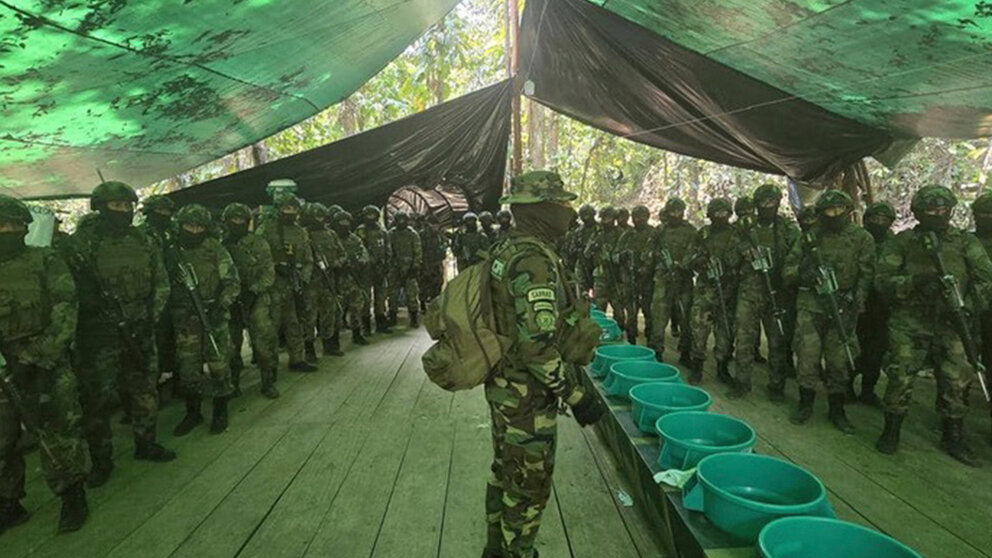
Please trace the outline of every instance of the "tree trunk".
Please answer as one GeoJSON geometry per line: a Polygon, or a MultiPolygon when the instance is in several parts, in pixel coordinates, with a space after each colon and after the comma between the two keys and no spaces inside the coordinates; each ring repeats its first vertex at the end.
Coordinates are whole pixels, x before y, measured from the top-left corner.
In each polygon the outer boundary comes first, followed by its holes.
{"type": "Polygon", "coordinates": [[[978,180],[979,187],[977,195],[981,195],[985,188],[987,182],[989,171],[992,166],[992,139],[990,137],[987,148],[981,163],[978,180]]]}
{"type": "Polygon", "coordinates": [[[596,138],[593,144],[590,148],[583,166],[582,176],[579,187],[579,192],[584,194],[587,177],[590,165],[595,154],[601,144],[606,133],[598,132],[596,138]]]}
{"type": "Polygon", "coordinates": [[[551,167],[557,167],[559,148],[559,118],[556,112],[549,111],[547,115],[547,139],[546,158],[551,167]]]}
{"type": "Polygon", "coordinates": [[[544,146],[544,119],[543,108],[539,104],[532,100],[528,100],[528,149],[532,169],[544,169],[546,166],[544,146]]]}

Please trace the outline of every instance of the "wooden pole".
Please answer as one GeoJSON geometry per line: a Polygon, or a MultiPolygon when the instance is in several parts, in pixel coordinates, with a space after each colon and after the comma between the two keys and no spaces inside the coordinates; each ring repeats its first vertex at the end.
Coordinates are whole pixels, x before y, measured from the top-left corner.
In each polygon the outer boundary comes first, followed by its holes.
{"type": "MultiPolygon", "coordinates": [[[[516,77],[519,68],[518,64],[519,60],[519,5],[518,0],[506,0],[507,30],[507,41],[509,45],[508,56],[508,70],[510,79],[516,77]]],[[[513,98],[512,117],[513,144],[512,167],[512,172],[515,176],[522,172],[522,155],[521,104],[520,95],[516,94],[513,98]]]]}

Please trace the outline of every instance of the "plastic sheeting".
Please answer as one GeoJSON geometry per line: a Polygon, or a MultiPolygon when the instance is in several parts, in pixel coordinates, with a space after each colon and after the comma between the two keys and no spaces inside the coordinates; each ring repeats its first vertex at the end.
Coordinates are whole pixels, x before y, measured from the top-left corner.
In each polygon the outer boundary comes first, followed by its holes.
{"type": "Polygon", "coordinates": [[[422,189],[426,192],[420,208],[447,223],[459,211],[497,208],[505,176],[513,86],[509,79],[403,119],[324,146],[169,194],[178,204],[199,203],[216,209],[235,201],[261,206],[272,202],[264,190],[269,181],[280,178],[290,178],[297,182],[299,195],[309,201],[340,205],[351,211],[368,204],[383,206],[395,192],[422,189]],[[444,199],[462,199],[455,206],[444,199]],[[444,178],[445,186],[437,186],[444,178]]]}
{"type": "Polygon", "coordinates": [[[24,197],[88,192],[98,182],[97,167],[106,177],[143,186],[213,160],[292,125],[347,97],[455,6],[458,0],[315,0],[294,2],[269,0],[203,1],[157,0],[0,0],[0,189],[24,197]]]}
{"type": "Polygon", "coordinates": [[[696,53],[585,0],[527,0],[521,32],[521,80],[531,81],[524,89],[529,96],[555,110],[606,131],[653,146],[712,161],[807,180],[835,172],[867,156],[884,151],[895,139],[889,132],[845,118],[696,53]]]}

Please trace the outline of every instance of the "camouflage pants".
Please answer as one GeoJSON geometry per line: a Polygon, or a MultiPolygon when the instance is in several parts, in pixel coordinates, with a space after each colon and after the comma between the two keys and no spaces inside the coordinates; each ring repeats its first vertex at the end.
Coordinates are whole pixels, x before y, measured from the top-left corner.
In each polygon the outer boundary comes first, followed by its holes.
{"type": "Polygon", "coordinates": [[[617,323],[621,330],[626,330],[625,302],[622,298],[620,285],[607,276],[597,275],[594,280],[595,299],[596,307],[601,310],[606,311],[609,306],[612,310],[612,314],[613,318],[617,323]]]}
{"type": "Polygon", "coordinates": [[[488,549],[502,548],[507,558],[531,558],[534,554],[534,546],[544,510],[551,493],[557,438],[557,400],[534,380],[519,383],[498,376],[486,384],[486,395],[491,411],[494,455],[486,495],[488,549]]]}
{"type": "Polygon", "coordinates": [[[681,333],[678,346],[681,353],[690,353],[692,344],[690,321],[692,302],[692,281],[683,278],[673,280],[666,274],[660,274],[655,277],[654,290],[651,301],[652,337],[649,341],[650,346],[654,349],[659,357],[665,352],[665,333],[669,320],[678,323],[681,333]]]}
{"type": "Polygon", "coordinates": [[[367,295],[366,295],[363,309],[364,315],[368,315],[370,310],[374,310],[374,316],[386,316],[388,289],[386,274],[377,270],[373,270],[368,280],[367,295]]]}
{"type": "MultiPolygon", "coordinates": [[[[814,390],[822,379],[828,394],[841,394],[846,392],[848,377],[848,364],[845,349],[835,324],[829,315],[798,309],[795,335],[793,340],[797,366],[797,380],[800,387],[814,390]],[[821,363],[824,368],[821,376],[821,363]]],[[[852,336],[850,340],[852,354],[857,355],[856,341],[852,336]]],[[[845,324],[846,328],[851,332],[849,325],[845,324]]]]}
{"type": "Polygon", "coordinates": [[[444,272],[443,269],[443,262],[425,264],[420,277],[421,297],[424,301],[428,302],[437,297],[440,293],[442,288],[444,272]]]}
{"type": "Polygon", "coordinates": [[[691,355],[694,360],[705,361],[707,354],[707,345],[711,331],[714,337],[714,356],[718,362],[729,361],[733,353],[733,316],[732,297],[726,297],[722,310],[716,290],[708,285],[698,285],[690,312],[690,328],[692,343],[691,355]],[[727,314],[726,318],[729,324],[725,325],[723,313],[725,308],[727,314]],[[727,325],[731,328],[728,334],[727,325]]]}
{"type": "Polygon", "coordinates": [[[786,341],[779,332],[770,308],[761,295],[752,295],[743,294],[738,297],[735,319],[736,334],[735,343],[735,379],[737,383],[749,387],[755,362],[755,351],[760,342],[761,331],[763,327],[768,340],[769,354],[769,388],[778,390],[785,385],[786,341]]]}
{"type": "Polygon", "coordinates": [[[420,302],[420,291],[416,274],[394,269],[389,281],[390,294],[389,297],[389,311],[391,314],[396,313],[400,305],[401,291],[405,293],[407,310],[413,313],[419,312],[420,302]]]}
{"type": "Polygon", "coordinates": [[[211,317],[211,331],[220,354],[216,354],[213,347],[204,332],[196,313],[184,308],[178,308],[173,311],[173,318],[176,334],[177,357],[180,380],[189,394],[204,397],[228,397],[233,391],[231,380],[229,354],[231,342],[228,324],[230,320],[229,316],[211,317]]]}
{"type": "Polygon", "coordinates": [[[240,308],[236,308],[231,317],[230,330],[232,345],[231,372],[234,385],[238,384],[236,377],[243,366],[241,354],[244,341],[244,329],[248,330],[253,350],[257,356],[263,387],[274,382],[278,363],[278,335],[272,315],[272,303],[269,293],[263,293],[257,297],[252,308],[247,310],[247,321],[240,308]]]}
{"type": "Polygon", "coordinates": [[[940,322],[935,323],[929,318],[901,315],[893,315],[889,321],[889,350],[885,364],[885,371],[888,381],[884,402],[886,412],[905,415],[912,399],[913,384],[919,371],[932,365],[937,378],[938,388],[938,410],[943,417],[951,419],[963,418],[966,410],[965,394],[974,372],[966,357],[963,345],[958,335],[949,325],[940,322]]]}
{"type": "Polygon", "coordinates": [[[652,331],[651,304],[653,293],[653,286],[650,280],[639,280],[636,284],[627,302],[627,309],[625,317],[627,319],[626,332],[629,338],[636,338],[638,331],[638,317],[643,314],[645,322],[645,334],[649,339],[652,331]]]}
{"type": "Polygon", "coordinates": [[[171,319],[171,315],[168,311],[163,313],[155,327],[155,335],[158,369],[159,373],[168,372],[175,372],[176,361],[175,356],[174,333],[171,319]]]}
{"type": "Polygon", "coordinates": [[[111,417],[119,392],[129,399],[121,402],[131,413],[133,435],[136,440],[155,441],[158,409],[158,375],[154,336],[150,328],[147,335],[137,335],[139,348],[145,357],[143,365],[135,362],[129,351],[125,349],[112,325],[79,323],[75,353],[83,415],[83,426],[93,461],[109,462],[112,458],[113,452],[112,444],[111,417]]]}
{"type": "Polygon", "coordinates": [[[314,342],[316,338],[327,339],[332,337],[338,332],[339,314],[338,296],[335,291],[331,291],[321,278],[317,277],[307,285],[304,295],[306,310],[301,319],[304,339],[308,342],[314,342]]]}
{"type": "Polygon", "coordinates": [[[880,376],[883,357],[887,350],[887,344],[888,340],[887,331],[888,309],[886,304],[876,292],[868,297],[865,308],[858,322],[857,329],[857,337],[859,345],[862,349],[856,361],[857,370],[862,376],[862,385],[864,389],[873,390],[880,376]]]}
{"type": "MultiPolygon", "coordinates": [[[[82,483],[89,468],[86,447],[82,434],[82,412],[80,406],[76,378],[67,362],[60,363],[55,369],[45,369],[8,362],[14,372],[12,382],[37,420],[41,431],[40,440],[51,453],[40,451],[41,466],[47,484],[55,494],[60,495],[73,486],[82,483]]],[[[21,442],[21,415],[4,393],[0,391],[0,499],[22,499],[25,495],[25,467],[24,452],[21,442]]]]}
{"type": "Polygon", "coordinates": [[[349,328],[353,330],[358,329],[362,327],[362,317],[367,315],[368,310],[367,291],[359,286],[357,282],[348,275],[343,275],[339,281],[339,293],[341,313],[341,318],[346,319],[349,328]]]}
{"type": "Polygon", "coordinates": [[[297,296],[288,282],[277,279],[272,294],[273,322],[284,335],[289,359],[292,364],[304,362],[304,344],[303,331],[301,323],[302,308],[298,308],[297,296]]]}

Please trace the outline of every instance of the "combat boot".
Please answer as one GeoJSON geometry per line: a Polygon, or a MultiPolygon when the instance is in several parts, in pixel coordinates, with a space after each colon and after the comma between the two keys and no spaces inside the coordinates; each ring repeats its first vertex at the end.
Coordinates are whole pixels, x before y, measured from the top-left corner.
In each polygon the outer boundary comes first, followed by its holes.
{"type": "Polygon", "coordinates": [[[96,458],[91,455],[91,469],[87,476],[86,485],[91,488],[97,488],[106,484],[114,468],[114,463],[110,457],[104,458],[96,458]]]}
{"type": "Polygon", "coordinates": [[[65,491],[61,496],[62,504],[59,524],[58,529],[58,533],[66,533],[79,530],[85,522],[88,516],[88,507],[84,490],[82,484],[76,484],[65,491]]]}
{"type": "Polygon", "coordinates": [[[360,328],[356,328],[352,330],[352,339],[354,343],[360,345],[364,346],[369,345],[369,341],[364,337],[360,328]]]}
{"type": "Polygon", "coordinates": [[[750,383],[742,383],[735,380],[731,389],[726,394],[726,398],[732,400],[737,400],[746,397],[752,390],[750,383]]]}
{"type": "Polygon", "coordinates": [[[831,423],[845,434],[851,434],[855,432],[855,428],[848,419],[844,408],[846,397],[846,393],[836,393],[832,394],[828,394],[828,400],[829,408],[828,417],[831,423]]]}
{"type": "Polygon", "coordinates": [[[791,424],[801,425],[809,421],[812,416],[816,393],[817,392],[813,389],[799,387],[799,402],[796,411],[791,415],[790,420],[791,424]]]}
{"type": "Polygon", "coordinates": [[[784,386],[778,385],[769,385],[766,389],[767,398],[770,402],[778,404],[783,403],[786,401],[784,386]]]}
{"type": "Polygon", "coordinates": [[[848,380],[847,384],[846,393],[846,399],[849,401],[857,401],[859,398],[855,388],[855,381],[853,377],[848,380]]]}
{"type": "Polygon", "coordinates": [[[941,448],[952,457],[962,463],[968,466],[977,468],[981,466],[973,451],[968,445],[964,437],[963,426],[963,419],[949,419],[945,418],[943,421],[943,436],[941,442],[941,448]]]}
{"type": "Polygon", "coordinates": [[[311,363],[316,363],[318,360],[315,347],[315,341],[305,341],[305,358],[306,362],[311,363]]]}
{"type": "Polygon", "coordinates": [[[691,359],[689,367],[690,371],[690,375],[688,380],[689,384],[694,386],[700,384],[703,378],[703,369],[704,361],[701,359],[691,359]]]}
{"type": "Polygon", "coordinates": [[[693,359],[691,357],[688,351],[681,351],[680,356],[678,363],[683,366],[690,367],[692,366],[693,359]]]}
{"type": "Polygon", "coordinates": [[[269,399],[276,399],[280,397],[280,393],[276,387],[273,384],[269,383],[261,387],[261,394],[269,399]]]}
{"type": "Polygon", "coordinates": [[[182,420],[178,423],[173,432],[174,436],[181,437],[186,435],[203,422],[204,418],[201,412],[201,398],[198,396],[188,395],[186,399],[186,413],[182,420]]]}
{"type": "Polygon", "coordinates": [[[729,362],[725,360],[717,362],[717,380],[722,383],[729,385],[733,385],[733,379],[729,371],[729,362]]]}
{"type": "Polygon", "coordinates": [[[336,331],[334,335],[322,341],[323,350],[324,356],[332,356],[339,357],[344,355],[340,348],[339,333],[336,331]]]}
{"type": "Polygon", "coordinates": [[[316,372],[318,369],[318,367],[312,364],[305,361],[302,361],[294,363],[290,363],[289,368],[291,371],[300,372],[316,372]]]}
{"type": "Polygon", "coordinates": [[[12,527],[25,523],[30,517],[29,512],[20,504],[19,500],[13,499],[0,499],[0,534],[12,527]]]}
{"type": "Polygon", "coordinates": [[[371,334],[371,319],[369,315],[363,315],[361,319],[361,330],[366,334],[371,334]]]}
{"type": "Polygon", "coordinates": [[[238,397],[242,395],[240,388],[240,380],[241,370],[233,367],[231,369],[231,378],[234,391],[233,392],[233,397],[238,397]]]}
{"type": "Polygon", "coordinates": [[[152,440],[136,440],[134,455],[134,459],[156,462],[166,462],[174,460],[176,456],[175,452],[166,448],[152,440]]]}
{"type": "Polygon", "coordinates": [[[390,328],[397,326],[398,320],[398,311],[394,310],[390,310],[387,315],[388,316],[385,322],[386,326],[390,328]]]}
{"type": "Polygon", "coordinates": [[[219,434],[224,432],[228,427],[228,398],[224,397],[214,397],[212,403],[212,419],[210,429],[210,434],[219,434]]]}
{"type": "Polygon", "coordinates": [[[414,312],[410,312],[410,328],[415,329],[419,328],[419,316],[418,312],[412,311],[414,312]]]}
{"type": "Polygon", "coordinates": [[[899,447],[901,426],[904,419],[905,415],[886,412],[885,415],[885,422],[882,434],[876,443],[876,449],[883,454],[891,455],[896,453],[899,447]]]}
{"type": "Polygon", "coordinates": [[[873,407],[880,408],[884,407],[882,401],[875,392],[875,384],[869,380],[864,376],[862,376],[862,386],[859,400],[864,404],[873,407]]]}
{"type": "Polygon", "coordinates": [[[382,315],[378,315],[375,317],[376,331],[377,334],[388,334],[393,332],[390,328],[386,317],[382,315]]]}

